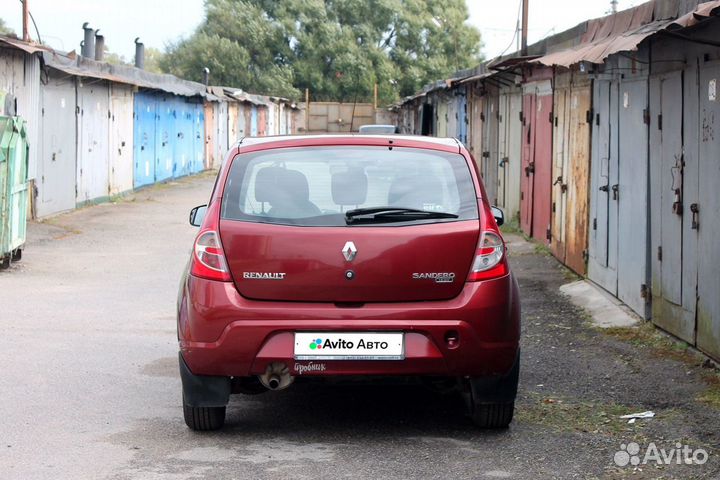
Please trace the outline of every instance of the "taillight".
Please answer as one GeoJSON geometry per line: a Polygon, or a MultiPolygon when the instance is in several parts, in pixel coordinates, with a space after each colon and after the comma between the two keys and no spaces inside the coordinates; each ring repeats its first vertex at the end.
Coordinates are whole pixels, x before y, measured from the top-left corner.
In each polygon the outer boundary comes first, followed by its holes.
{"type": "Polygon", "coordinates": [[[504,243],[500,235],[494,232],[486,230],[482,233],[473,264],[468,277],[468,281],[478,281],[496,278],[506,275],[508,271],[507,263],[505,257],[505,248],[504,243]]]}
{"type": "Polygon", "coordinates": [[[203,230],[197,237],[195,241],[191,269],[191,274],[195,276],[207,279],[221,281],[232,281],[229,271],[218,233],[213,230],[203,230]]]}

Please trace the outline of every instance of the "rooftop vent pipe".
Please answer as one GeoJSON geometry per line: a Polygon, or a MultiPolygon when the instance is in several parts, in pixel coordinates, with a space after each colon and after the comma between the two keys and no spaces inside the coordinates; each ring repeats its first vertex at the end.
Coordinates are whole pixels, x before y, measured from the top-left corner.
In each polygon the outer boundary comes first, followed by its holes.
{"type": "Polygon", "coordinates": [[[135,67],[140,69],[144,69],[144,44],[139,41],[139,37],[137,37],[134,42],[135,42],[135,67]]]}
{"type": "Polygon", "coordinates": [[[81,53],[83,57],[94,59],[95,57],[95,31],[89,27],[89,23],[85,22],[82,27],[84,31],[84,39],[82,44],[81,53]]]}
{"type": "Polygon", "coordinates": [[[96,61],[103,61],[104,57],[104,36],[99,34],[99,30],[96,30],[95,35],[95,55],[94,57],[96,61]]]}

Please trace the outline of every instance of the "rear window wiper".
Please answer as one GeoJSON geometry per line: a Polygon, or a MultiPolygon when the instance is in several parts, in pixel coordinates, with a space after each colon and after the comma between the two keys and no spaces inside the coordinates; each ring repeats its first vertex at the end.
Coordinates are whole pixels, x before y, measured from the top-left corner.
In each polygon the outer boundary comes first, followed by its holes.
{"type": "Polygon", "coordinates": [[[408,208],[394,207],[387,206],[383,207],[358,208],[345,213],[346,224],[359,223],[374,223],[407,221],[423,219],[458,218],[458,215],[452,213],[431,211],[408,208]]]}

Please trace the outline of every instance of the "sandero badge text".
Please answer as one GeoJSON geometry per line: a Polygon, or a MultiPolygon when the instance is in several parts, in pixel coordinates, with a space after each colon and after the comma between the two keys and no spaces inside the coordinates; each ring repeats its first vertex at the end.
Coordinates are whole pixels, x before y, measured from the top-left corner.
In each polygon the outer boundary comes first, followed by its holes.
{"type": "Polygon", "coordinates": [[[318,338],[312,341],[308,347],[312,350],[348,349],[358,348],[356,349],[375,350],[384,350],[388,348],[388,343],[385,341],[373,341],[362,339],[362,338],[357,341],[357,345],[352,341],[347,341],[341,338],[334,340],[318,338]]]}

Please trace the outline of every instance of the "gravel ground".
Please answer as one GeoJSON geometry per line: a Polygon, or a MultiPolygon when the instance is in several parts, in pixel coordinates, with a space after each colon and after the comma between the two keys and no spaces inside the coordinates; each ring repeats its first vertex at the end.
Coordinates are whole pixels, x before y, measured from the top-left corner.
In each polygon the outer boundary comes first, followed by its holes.
{"type": "Polygon", "coordinates": [[[2,430],[0,469],[2,478],[101,478],[184,479],[207,478],[518,478],[720,478],[720,416],[717,408],[697,398],[719,399],[718,386],[707,383],[717,375],[697,357],[643,327],[637,331],[600,332],[589,325],[585,315],[558,293],[558,286],[575,279],[549,255],[511,234],[511,264],[522,288],[523,320],[521,383],[515,421],[507,431],[476,431],[468,421],[461,398],[412,386],[300,384],[284,391],[252,397],[233,396],[224,431],[201,434],[189,431],[183,423],[177,370],[174,305],[179,276],[189,253],[194,230],[185,223],[190,208],[207,200],[214,179],[203,176],[145,190],[117,203],[87,208],[31,225],[25,259],[0,275],[0,346],[4,368],[0,376],[2,430]],[[709,459],[704,465],[647,465],[618,467],[613,461],[616,452],[631,441],[640,444],[642,457],[651,442],[668,453],[677,442],[708,451],[709,459]],[[628,424],[618,415],[653,410],[657,417],[628,424]]]}

